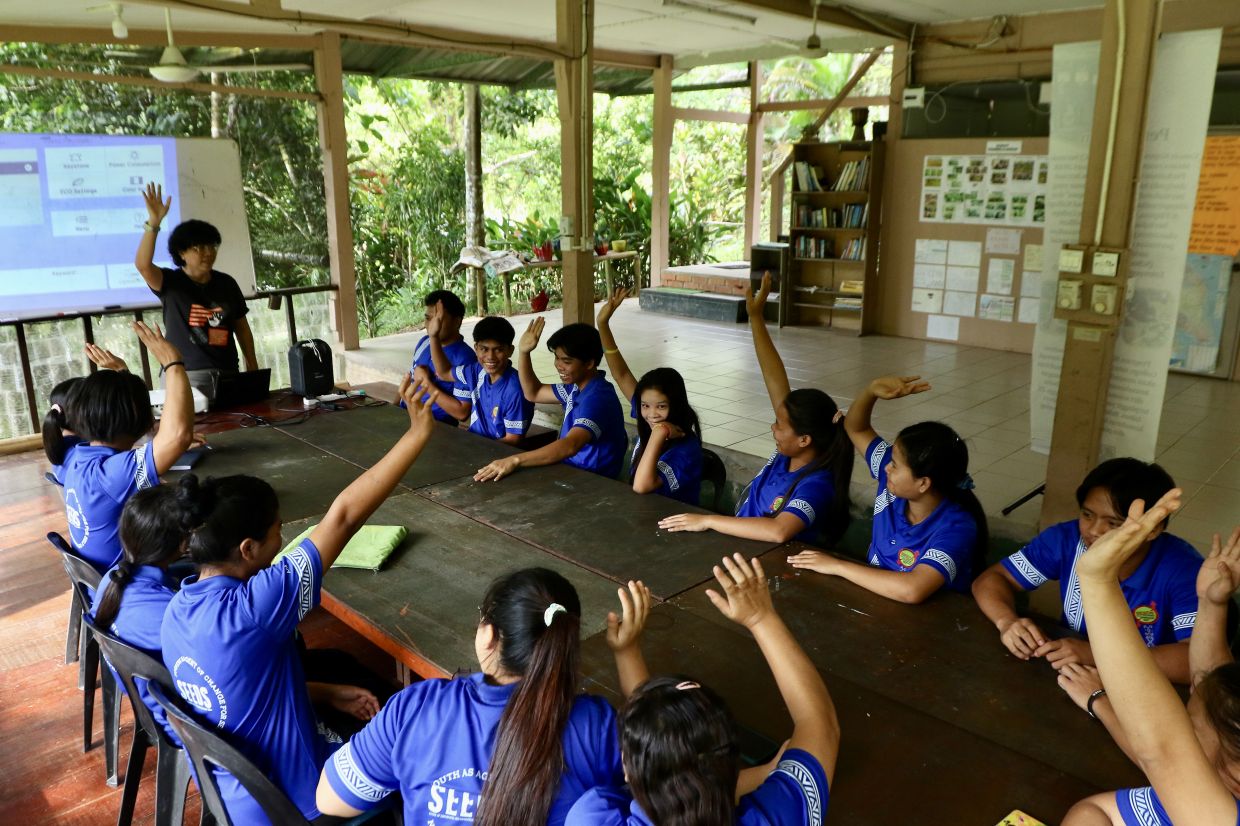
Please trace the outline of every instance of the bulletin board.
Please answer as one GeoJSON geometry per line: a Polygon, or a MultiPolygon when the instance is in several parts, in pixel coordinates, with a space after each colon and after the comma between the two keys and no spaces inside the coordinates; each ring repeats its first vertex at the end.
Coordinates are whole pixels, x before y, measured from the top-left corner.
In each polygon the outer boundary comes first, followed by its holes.
{"type": "MultiPolygon", "coordinates": [[[[878,278],[878,331],[885,334],[1031,353],[1043,267],[1040,256],[1043,233],[1041,225],[1017,225],[1010,221],[958,221],[941,220],[943,211],[926,221],[922,186],[928,157],[987,157],[987,139],[892,140],[889,147],[887,185],[892,188],[885,194],[881,253],[878,278]]],[[[1007,142],[1020,145],[1011,155],[1022,159],[1044,157],[1049,149],[1046,137],[1007,142]]]]}

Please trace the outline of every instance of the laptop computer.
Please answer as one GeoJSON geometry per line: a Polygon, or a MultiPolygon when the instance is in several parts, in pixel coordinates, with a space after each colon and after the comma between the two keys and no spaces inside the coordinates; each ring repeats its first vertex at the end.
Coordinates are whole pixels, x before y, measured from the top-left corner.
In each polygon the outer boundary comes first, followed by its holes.
{"type": "Polygon", "coordinates": [[[220,409],[250,404],[264,400],[269,395],[271,371],[268,367],[259,370],[220,375],[211,409],[220,409]]]}

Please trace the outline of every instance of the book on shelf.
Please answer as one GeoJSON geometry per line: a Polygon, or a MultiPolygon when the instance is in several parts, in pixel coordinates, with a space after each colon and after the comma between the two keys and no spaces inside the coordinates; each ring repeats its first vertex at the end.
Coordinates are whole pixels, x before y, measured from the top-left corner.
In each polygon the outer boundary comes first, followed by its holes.
{"type": "Polygon", "coordinates": [[[799,161],[794,164],[797,186],[797,190],[805,192],[813,192],[824,191],[821,181],[822,177],[822,169],[803,161],[799,161]]]}
{"type": "Polygon", "coordinates": [[[833,188],[834,191],[858,191],[868,189],[868,182],[870,161],[868,156],[860,160],[847,162],[842,168],[833,188]]]}
{"type": "Polygon", "coordinates": [[[805,236],[800,236],[796,238],[795,255],[799,258],[810,258],[829,259],[834,257],[834,245],[831,239],[825,238],[816,238],[805,236]]]}
{"type": "Polygon", "coordinates": [[[839,257],[841,260],[858,261],[865,259],[866,243],[864,238],[855,238],[846,243],[840,253],[839,257]]]}
{"type": "Polygon", "coordinates": [[[862,280],[843,280],[839,286],[839,293],[858,296],[863,295],[864,283],[862,280]]]}
{"type": "Polygon", "coordinates": [[[862,307],[862,299],[860,298],[837,297],[834,302],[834,306],[837,308],[846,309],[855,309],[860,310],[862,307]]]}
{"type": "Polygon", "coordinates": [[[868,218],[868,204],[850,204],[839,207],[829,207],[815,208],[804,205],[796,207],[796,226],[803,228],[865,229],[868,218]]]}

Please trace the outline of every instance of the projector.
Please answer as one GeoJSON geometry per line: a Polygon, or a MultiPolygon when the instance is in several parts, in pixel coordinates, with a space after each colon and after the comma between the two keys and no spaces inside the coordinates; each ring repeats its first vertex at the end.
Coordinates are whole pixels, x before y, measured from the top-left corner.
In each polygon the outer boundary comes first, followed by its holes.
{"type": "MultiPolygon", "coordinates": [[[[162,389],[149,391],[149,398],[155,419],[160,419],[166,399],[166,391],[162,389]]],[[[191,392],[193,403],[194,413],[198,414],[207,412],[209,404],[207,397],[199,390],[191,386],[191,392]]]]}

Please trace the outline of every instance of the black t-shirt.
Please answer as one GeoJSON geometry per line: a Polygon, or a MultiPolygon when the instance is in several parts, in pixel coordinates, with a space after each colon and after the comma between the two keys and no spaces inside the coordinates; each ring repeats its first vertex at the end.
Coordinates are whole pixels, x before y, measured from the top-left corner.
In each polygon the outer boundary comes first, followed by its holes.
{"type": "Polygon", "coordinates": [[[234,332],[237,322],[249,311],[241,290],[233,277],[215,270],[206,284],[197,284],[180,269],[161,268],[163,275],[162,290],[154,292],[162,301],[165,336],[180,350],[187,370],[214,369],[237,371],[239,364],[234,332]]]}

